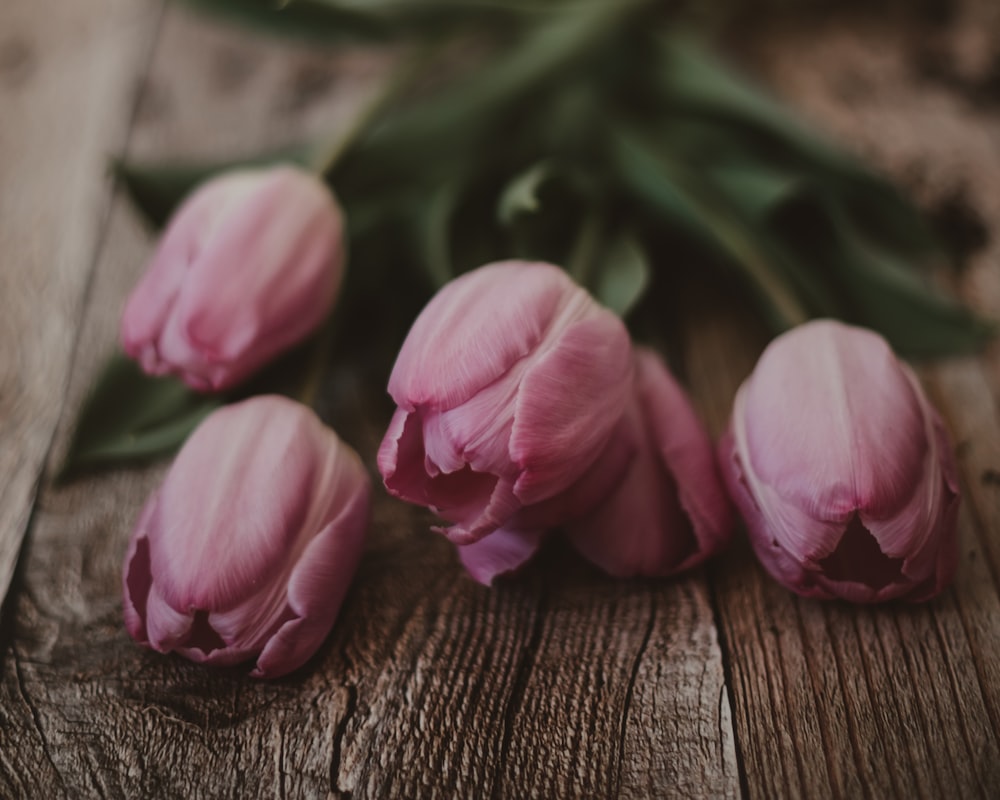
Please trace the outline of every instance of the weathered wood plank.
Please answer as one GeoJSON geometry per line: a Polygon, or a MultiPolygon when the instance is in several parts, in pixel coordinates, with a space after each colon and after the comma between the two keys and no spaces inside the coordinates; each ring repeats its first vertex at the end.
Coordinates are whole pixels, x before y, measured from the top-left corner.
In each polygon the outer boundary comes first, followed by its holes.
{"type": "MultiPolygon", "coordinates": [[[[1000,785],[1000,749],[995,726],[998,651],[995,585],[983,558],[973,498],[961,515],[962,559],[955,586],[936,601],[918,607],[898,603],[873,609],[799,599],[772,581],[755,562],[747,542],[741,542],[713,571],[729,664],[739,747],[751,796],[913,797],[958,796],[992,796],[1000,785]]],[[[720,318],[703,322],[713,335],[696,337],[688,357],[696,393],[728,376],[734,390],[752,365],[758,348],[747,344],[746,327],[720,318]],[[730,336],[721,333],[731,323],[730,336]]],[[[721,426],[725,415],[712,421],[721,426]]]]}
{"type": "MultiPolygon", "coordinates": [[[[120,562],[133,517],[164,468],[108,473],[42,493],[24,566],[24,588],[15,607],[15,634],[0,721],[28,737],[0,767],[11,774],[33,754],[45,765],[30,776],[46,796],[312,796],[377,797],[680,795],[733,797],[740,794],[732,722],[707,584],[701,575],[681,581],[619,583],[601,576],[557,541],[520,577],[487,591],[464,576],[446,542],[426,531],[429,518],[379,493],[367,552],[333,635],[302,674],[274,684],[251,682],[242,670],[212,671],[140,650],[128,640],[120,619],[120,562]]],[[[142,97],[131,152],[209,155],[277,144],[346,116],[359,94],[343,84],[377,76],[378,59],[339,59],[252,42],[240,34],[212,29],[171,8],[142,97]]],[[[75,408],[115,335],[117,311],[150,249],[131,212],[117,203],[96,273],[67,404],[75,408]]],[[[370,466],[388,414],[382,386],[362,381],[351,365],[342,365],[326,380],[320,409],[365,456],[370,466]]],[[[56,457],[66,445],[70,414],[60,426],[56,457]]]]}
{"type": "Polygon", "coordinates": [[[0,319],[0,508],[0,603],[5,598],[29,518],[39,477],[64,400],[64,388],[95,250],[108,208],[109,187],[105,178],[107,153],[122,145],[127,128],[135,77],[146,56],[148,42],[158,11],[154,4],[135,5],[124,0],[89,0],[69,5],[52,0],[15,0],[5,3],[0,14],[0,105],[3,109],[3,124],[0,128],[0,175],[5,189],[0,195],[0,293],[5,307],[0,319]]]}
{"type": "MultiPolygon", "coordinates": [[[[801,600],[780,588],[757,567],[746,544],[724,560],[714,573],[732,677],[737,734],[750,796],[913,797],[994,797],[1000,790],[1000,741],[997,723],[1000,652],[997,618],[1000,511],[991,478],[1000,464],[1000,424],[997,419],[996,349],[981,358],[953,360],[922,373],[957,442],[965,499],[960,519],[961,559],[954,587],[934,602],[918,606],[895,604],[871,609],[801,600]]],[[[774,30],[755,39],[755,61],[781,93],[823,126],[909,186],[931,211],[957,202],[986,226],[986,244],[972,254],[964,280],[966,300],[995,315],[1000,277],[1000,215],[997,153],[989,144],[1000,131],[991,112],[962,95],[961,83],[934,83],[911,60],[928,55],[919,48],[933,37],[910,25],[856,19],[818,28],[774,30]]],[[[745,324],[723,318],[701,322],[716,337],[694,337],[687,362],[699,364],[703,391],[720,392],[719,380],[730,382],[729,397],[750,369],[764,341],[748,342],[745,324]]],[[[963,2],[954,25],[933,34],[941,58],[969,59],[962,70],[980,70],[995,50],[977,35],[986,25],[987,3],[963,2]]],[[[723,425],[729,409],[714,409],[714,425],[723,425]]]]}

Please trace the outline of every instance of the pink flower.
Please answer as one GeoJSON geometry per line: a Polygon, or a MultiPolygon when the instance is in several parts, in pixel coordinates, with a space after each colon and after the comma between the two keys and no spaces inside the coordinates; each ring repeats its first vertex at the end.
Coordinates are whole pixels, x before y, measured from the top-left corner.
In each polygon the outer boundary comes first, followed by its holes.
{"type": "Polygon", "coordinates": [[[149,498],[133,531],[124,564],[123,586],[126,629],[136,641],[163,653],[174,651],[194,661],[228,666],[258,656],[253,676],[273,678],[298,668],[313,654],[331,629],[360,557],[369,514],[370,484],[360,459],[306,407],[279,396],[260,396],[217,410],[199,426],[178,455],[161,488],[149,498]]]}
{"type": "Polygon", "coordinates": [[[222,390],[237,384],[281,352],[299,342],[315,329],[331,309],[342,277],[344,255],[342,214],[335,199],[318,178],[293,167],[277,167],[228,173],[205,183],[182,205],[168,225],[150,267],[128,299],[121,323],[122,348],[151,375],[176,374],[197,391],[222,390]]]}
{"type": "Polygon", "coordinates": [[[625,407],[631,375],[630,340],[622,322],[598,304],[560,269],[548,264],[511,261],[484,266],[451,282],[427,305],[414,324],[402,348],[389,381],[389,391],[398,407],[378,453],[378,465],[389,492],[410,502],[427,506],[450,524],[438,530],[459,546],[484,541],[478,552],[498,562],[482,573],[484,578],[534,553],[541,529],[518,524],[517,512],[563,493],[589,469],[606,444],[625,407]]]}
{"type": "Polygon", "coordinates": [[[959,495],[954,458],[948,435],[912,371],[896,359],[886,342],[875,333],[830,321],[818,321],[796,328],[772,342],[736,396],[730,429],[719,447],[728,490],[745,518],[752,543],[764,567],[781,583],[803,596],[873,602],[899,597],[919,601],[936,595],[951,581],[957,561],[956,521],[959,495]]]}
{"type": "Polygon", "coordinates": [[[568,538],[581,554],[613,576],[665,576],[693,567],[727,545],[733,530],[733,512],[720,477],[711,440],[686,395],[656,354],[645,348],[636,348],[636,371],[631,401],[616,437],[632,443],[632,458],[624,471],[611,459],[599,461],[621,476],[617,485],[594,507],[567,525],[568,538]]]}

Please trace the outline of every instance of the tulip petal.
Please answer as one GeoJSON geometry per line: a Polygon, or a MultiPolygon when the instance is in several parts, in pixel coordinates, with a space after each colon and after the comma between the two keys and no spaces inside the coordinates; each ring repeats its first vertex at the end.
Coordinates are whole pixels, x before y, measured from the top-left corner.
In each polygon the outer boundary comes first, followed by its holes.
{"type": "MultiPolygon", "coordinates": [[[[658,356],[647,348],[636,348],[636,390],[648,434],[657,447],[661,462],[676,488],[680,506],[697,543],[688,557],[683,559],[673,556],[676,570],[686,569],[724,548],[730,540],[734,525],[733,511],[724,488],[710,437],[689,399],[658,356]]],[[[684,523],[675,523],[672,527],[679,533],[684,523]]]]}
{"type": "Polygon", "coordinates": [[[150,537],[151,558],[159,567],[156,578],[164,594],[175,608],[231,609],[270,581],[276,564],[283,564],[298,538],[312,534],[303,527],[312,504],[308,496],[315,479],[322,474],[329,449],[336,446],[335,437],[312,413],[304,413],[301,405],[277,396],[262,396],[217,410],[202,424],[180,452],[160,492],[161,506],[174,509],[170,519],[170,537],[150,537]],[[181,514],[179,509],[192,509],[193,513],[181,514]],[[250,403],[254,413],[243,410],[250,403]],[[259,423],[266,416],[266,426],[259,423]]]}
{"type": "MultiPolygon", "coordinates": [[[[513,484],[492,474],[477,472],[467,465],[451,473],[436,469],[429,475],[426,465],[422,417],[422,411],[408,412],[398,408],[380,447],[378,461],[387,491],[401,499],[431,508],[435,513],[455,525],[446,529],[435,528],[457,543],[474,541],[507,518],[519,504],[513,493],[513,484]]],[[[444,466],[452,467],[450,462],[444,466]]]]}
{"type": "Polygon", "coordinates": [[[807,324],[775,340],[765,351],[753,373],[740,391],[742,398],[733,413],[738,438],[746,437],[741,452],[749,454],[748,470],[764,485],[778,487],[784,501],[804,510],[812,518],[846,522],[856,508],[874,517],[890,516],[905,502],[920,477],[927,442],[912,433],[923,428],[921,409],[909,383],[888,345],[874,333],[827,320],[807,324]]]}
{"type": "Polygon", "coordinates": [[[543,534],[540,530],[516,530],[500,528],[487,537],[471,544],[460,546],[457,549],[460,560],[473,579],[484,586],[490,586],[496,577],[516,570],[528,561],[538,550],[543,534]]]}
{"type": "Polygon", "coordinates": [[[561,269],[547,264],[510,261],[491,264],[456,278],[434,296],[415,321],[400,351],[389,381],[388,390],[398,407],[411,411],[418,406],[441,410],[453,408],[465,402],[483,387],[490,385],[536,348],[567,298],[581,291],[561,269]]]}
{"type": "Polygon", "coordinates": [[[575,322],[565,330],[554,348],[533,364],[524,377],[518,397],[510,445],[510,455],[522,470],[515,486],[516,495],[526,505],[540,502],[565,490],[587,470],[605,445],[625,406],[631,382],[630,339],[620,320],[608,313],[575,322]]]}
{"type": "Polygon", "coordinates": [[[210,183],[197,190],[188,202],[184,203],[173,218],[156,251],[149,267],[130,295],[123,312],[120,331],[123,350],[130,356],[138,360],[146,370],[161,375],[170,369],[169,364],[160,359],[158,351],[159,335],[167,322],[199,250],[198,242],[203,238],[218,216],[220,202],[226,191],[220,192],[220,185],[210,183]]]}
{"type": "Polygon", "coordinates": [[[187,637],[193,621],[192,613],[181,612],[171,606],[161,593],[159,585],[154,579],[146,599],[146,630],[150,646],[159,652],[166,653],[181,645],[187,637]]]}
{"type": "Polygon", "coordinates": [[[625,415],[639,446],[618,486],[594,511],[567,526],[567,538],[579,553],[610,575],[617,577],[669,575],[706,557],[709,553],[701,554],[690,522],[683,513],[678,499],[676,483],[664,463],[636,392],[625,415]]]}
{"type": "Polygon", "coordinates": [[[587,516],[621,485],[640,447],[640,441],[632,421],[624,414],[604,448],[591,466],[578,480],[562,493],[534,505],[526,506],[515,514],[509,524],[516,529],[536,529],[543,530],[567,524],[587,516]]]}
{"type": "Polygon", "coordinates": [[[355,495],[350,504],[311,541],[294,568],[288,586],[288,604],[289,618],[270,636],[259,657],[252,677],[275,678],[297,669],[308,660],[332,628],[360,559],[363,547],[363,535],[369,515],[370,493],[365,491],[355,495]]]}
{"type": "Polygon", "coordinates": [[[409,502],[426,505],[427,501],[425,484],[428,476],[424,464],[424,455],[422,425],[419,414],[399,408],[394,413],[377,455],[377,465],[387,490],[393,495],[409,502]]]}
{"type": "Polygon", "coordinates": [[[234,385],[276,354],[302,339],[322,321],[334,300],[342,272],[339,243],[342,239],[342,216],[332,196],[319,181],[296,170],[281,167],[268,172],[255,192],[249,195],[218,234],[204,244],[197,266],[185,280],[173,314],[180,330],[170,340],[182,339],[203,358],[202,376],[222,388],[234,385]],[[225,364],[225,370],[212,370],[215,364],[225,364]]]}
{"type": "MultiPolygon", "coordinates": [[[[488,500],[483,507],[477,495],[475,503],[449,510],[432,506],[433,510],[445,519],[455,523],[449,526],[437,526],[431,529],[444,535],[456,545],[470,545],[507,524],[517,511],[521,508],[521,504],[515,493],[513,483],[505,478],[496,479],[488,500]],[[453,514],[458,510],[468,515],[459,518],[453,514]]],[[[469,471],[472,476],[480,475],[469,471]]]]}
{"type": "Polygon", "coordinates": [[[521,381],[530,364],[530,359],[523,359],[497,380],[474,395],[464,403],[452,409],[427,414],[424,427],[427,454],[446,471],[453,471],[456,466],[446,467],[450,455],[453,463],[461,467],[467,464],[477,471],[514,476],[516,469],[508,450],[514,420],[515,406],[521,381]]]}
{"type": "Polygon", "coordinates": [[[142,644],[148,643],[148,636],[146,631],[147,601],[152,582],[148,536],[158,503],[158,492],[154,492],[145,503],[130,539],[125,558],[123,573],[123,609],[126,628],[133,639],[142,644]]]}
{"type": "Polygon", "coordinates": [[[829,597],[826,591],[817,589],[812,580],[807,578],[801,563],[784,550],[769,526],[748,483],[747,472],[740,454],[733,430],[738,419],[734,410],[732,427],[723,434],[718,445],[720,464],[729,495],[743,519],[752,545],[759,561],[776,580],[801,595],[812,597],[829,597]]]}
{"type": "Polygon", "coordinates": [[[903,559],[902,573],[909,578],[911,587],[929,575],[936,576],[927,587],[916,587],[936,595],[951,579],[957,565],[957,517],[959,493],[954,457],[947,434],[940,417],[923,395],[916,377],[907,369],[907,375],[920,399],[925,413],[927,438],[930,443],[923,468],[923,480],[916,485],[908,502],[891,517],[883,519],[865,519],[866,523],[885,553],[903,559]]]}

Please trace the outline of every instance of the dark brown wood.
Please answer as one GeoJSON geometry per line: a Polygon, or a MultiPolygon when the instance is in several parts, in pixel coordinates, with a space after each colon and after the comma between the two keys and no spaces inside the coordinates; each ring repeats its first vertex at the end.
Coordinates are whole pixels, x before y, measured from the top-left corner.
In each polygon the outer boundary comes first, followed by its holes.
{"type": "MultiPolygon", "coordinates": [[[[118,310],[150,254],[153,239],[120,197],[108,208],[101,159],[122,149],[137,158],[232,156],[327,132],[348,121],[384,72],[384,56],[279,45],[209,23],[173,6],[112,0],[79,0],[73,9],[45,1],[0,10],[0,169],[4,177],[0,240],[4,253],[24,253],[35,272],[0,266],[0,341],[18,341],[18,355],[0,354],[0,584],[10,572],[31,513],[30,533],[0,636],[0,797],[738,797],[997,797],[1000,788],[1000,349],[920,370],[957,441],[965,500],[961,518],[962,555],[956,586],[932,603],[865,608],[797,599],[763,574],[745,541],[704,570],[674,581],[612,581],[554,540],[522,575],[486,590],[465,577],[447,543],[429,532],[429,517],[378,493],[368,545],[357,577],[329,640],[305,669],[285,680],[265,684],[247,679],[245,669],[213,671],[141,650],[124,633],[120,605],[120,562],[135,513],[166,467],[108,472],[32,494],[52,439],[48,473],[63,455],[85,390],[115,342],[118,310]],[[74,176],[65,194],[53,199],[54,163],[74,176]],[[33,61],[20,42],[44,36],[46,58],[33,61]],[[48,147],[65,136],[66,159],[52,162],[48,147]],[[9,183],[27,187],[22,208],[9,183]],[[8,108],[23,112],[12,128],[8,108]],[[57,224],[66,238],[46,235],[57,224]]],[[[965,0],[951,26],[933,32],[912,21],[837,17],[827,26],[772,27],[747,34],[744,53],[779,92],[833,135],[894,175],[932,211],[957,192],[988,232],[955,282],[967,301],[994,315],[1000,308],[1000,120],[995,105],[963,95],[996,55],[990,0],[965,0]],[[941,49],[962,80],[938,81],[914,67],[915,52],[929,43],[941,49]]],[[[743,310],[694,285],[683,304],[677,363],[714,433],[725,425],[735,389],[751,368],[767,337],[743,310]]],[[[370,468],[386,417],[381,387],[337,366],[320,392],[319,409],[364,456],[370,468]]]]}

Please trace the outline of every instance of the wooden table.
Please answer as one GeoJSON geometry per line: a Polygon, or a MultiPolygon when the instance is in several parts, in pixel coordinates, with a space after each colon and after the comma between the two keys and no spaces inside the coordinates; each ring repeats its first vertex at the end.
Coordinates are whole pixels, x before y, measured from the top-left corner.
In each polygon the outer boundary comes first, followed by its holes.
{"type": "MultiPolygon", "coordinates": [[[[555,541],[525,573],[489,591],[466,579],[446,542],[426,531],[428,517],[379,494],[363,564],[331,637],[307,667],[286,681],[255,683],[240,670],[211,671],[136,648],[122,628],[119,567],[130,525],[165,466],[105,473],[56,488],[51,481],[86,389],[115,342],[118,311],[151,251],[152,239],[107,179],[107,160],[120,152],[140,158],[248,153],[345,122],[383,64],[377,55],[292,49],[224,29],[152,0],[6,0],[0,14],[0,590],[6,597],[0,631],[0,797],[370,797],[675,796],[1000,797],[1000,350],[922,368],[921,376],[956,438],[963,482],[960,568],[953,588],[932,603],[865,608],[800,600],[765,577],[742,541],[709,567],[678,580],[618,581],[605,578],[555,541]]],[[[740,44],[775,88],[826,130],[898,178],[966,244],[965,270],[949,277],[969,304],[1000,318],[1000,115],[998,6],[989,0],[968,0],[935,32],[922,23],[833,18],[822,26],[771,27],[740,44]]],[[[680,323],[683,377],[715,433],[724,425],[735,388],[752,366],[764,340],[745,314],[705,297],[680,323]]],[[[321,411],[336,420],[383,391],[331,373],[321,411]]],[[[382,424],[369,413],[344,433],[372,464],[382,424]]]]}

